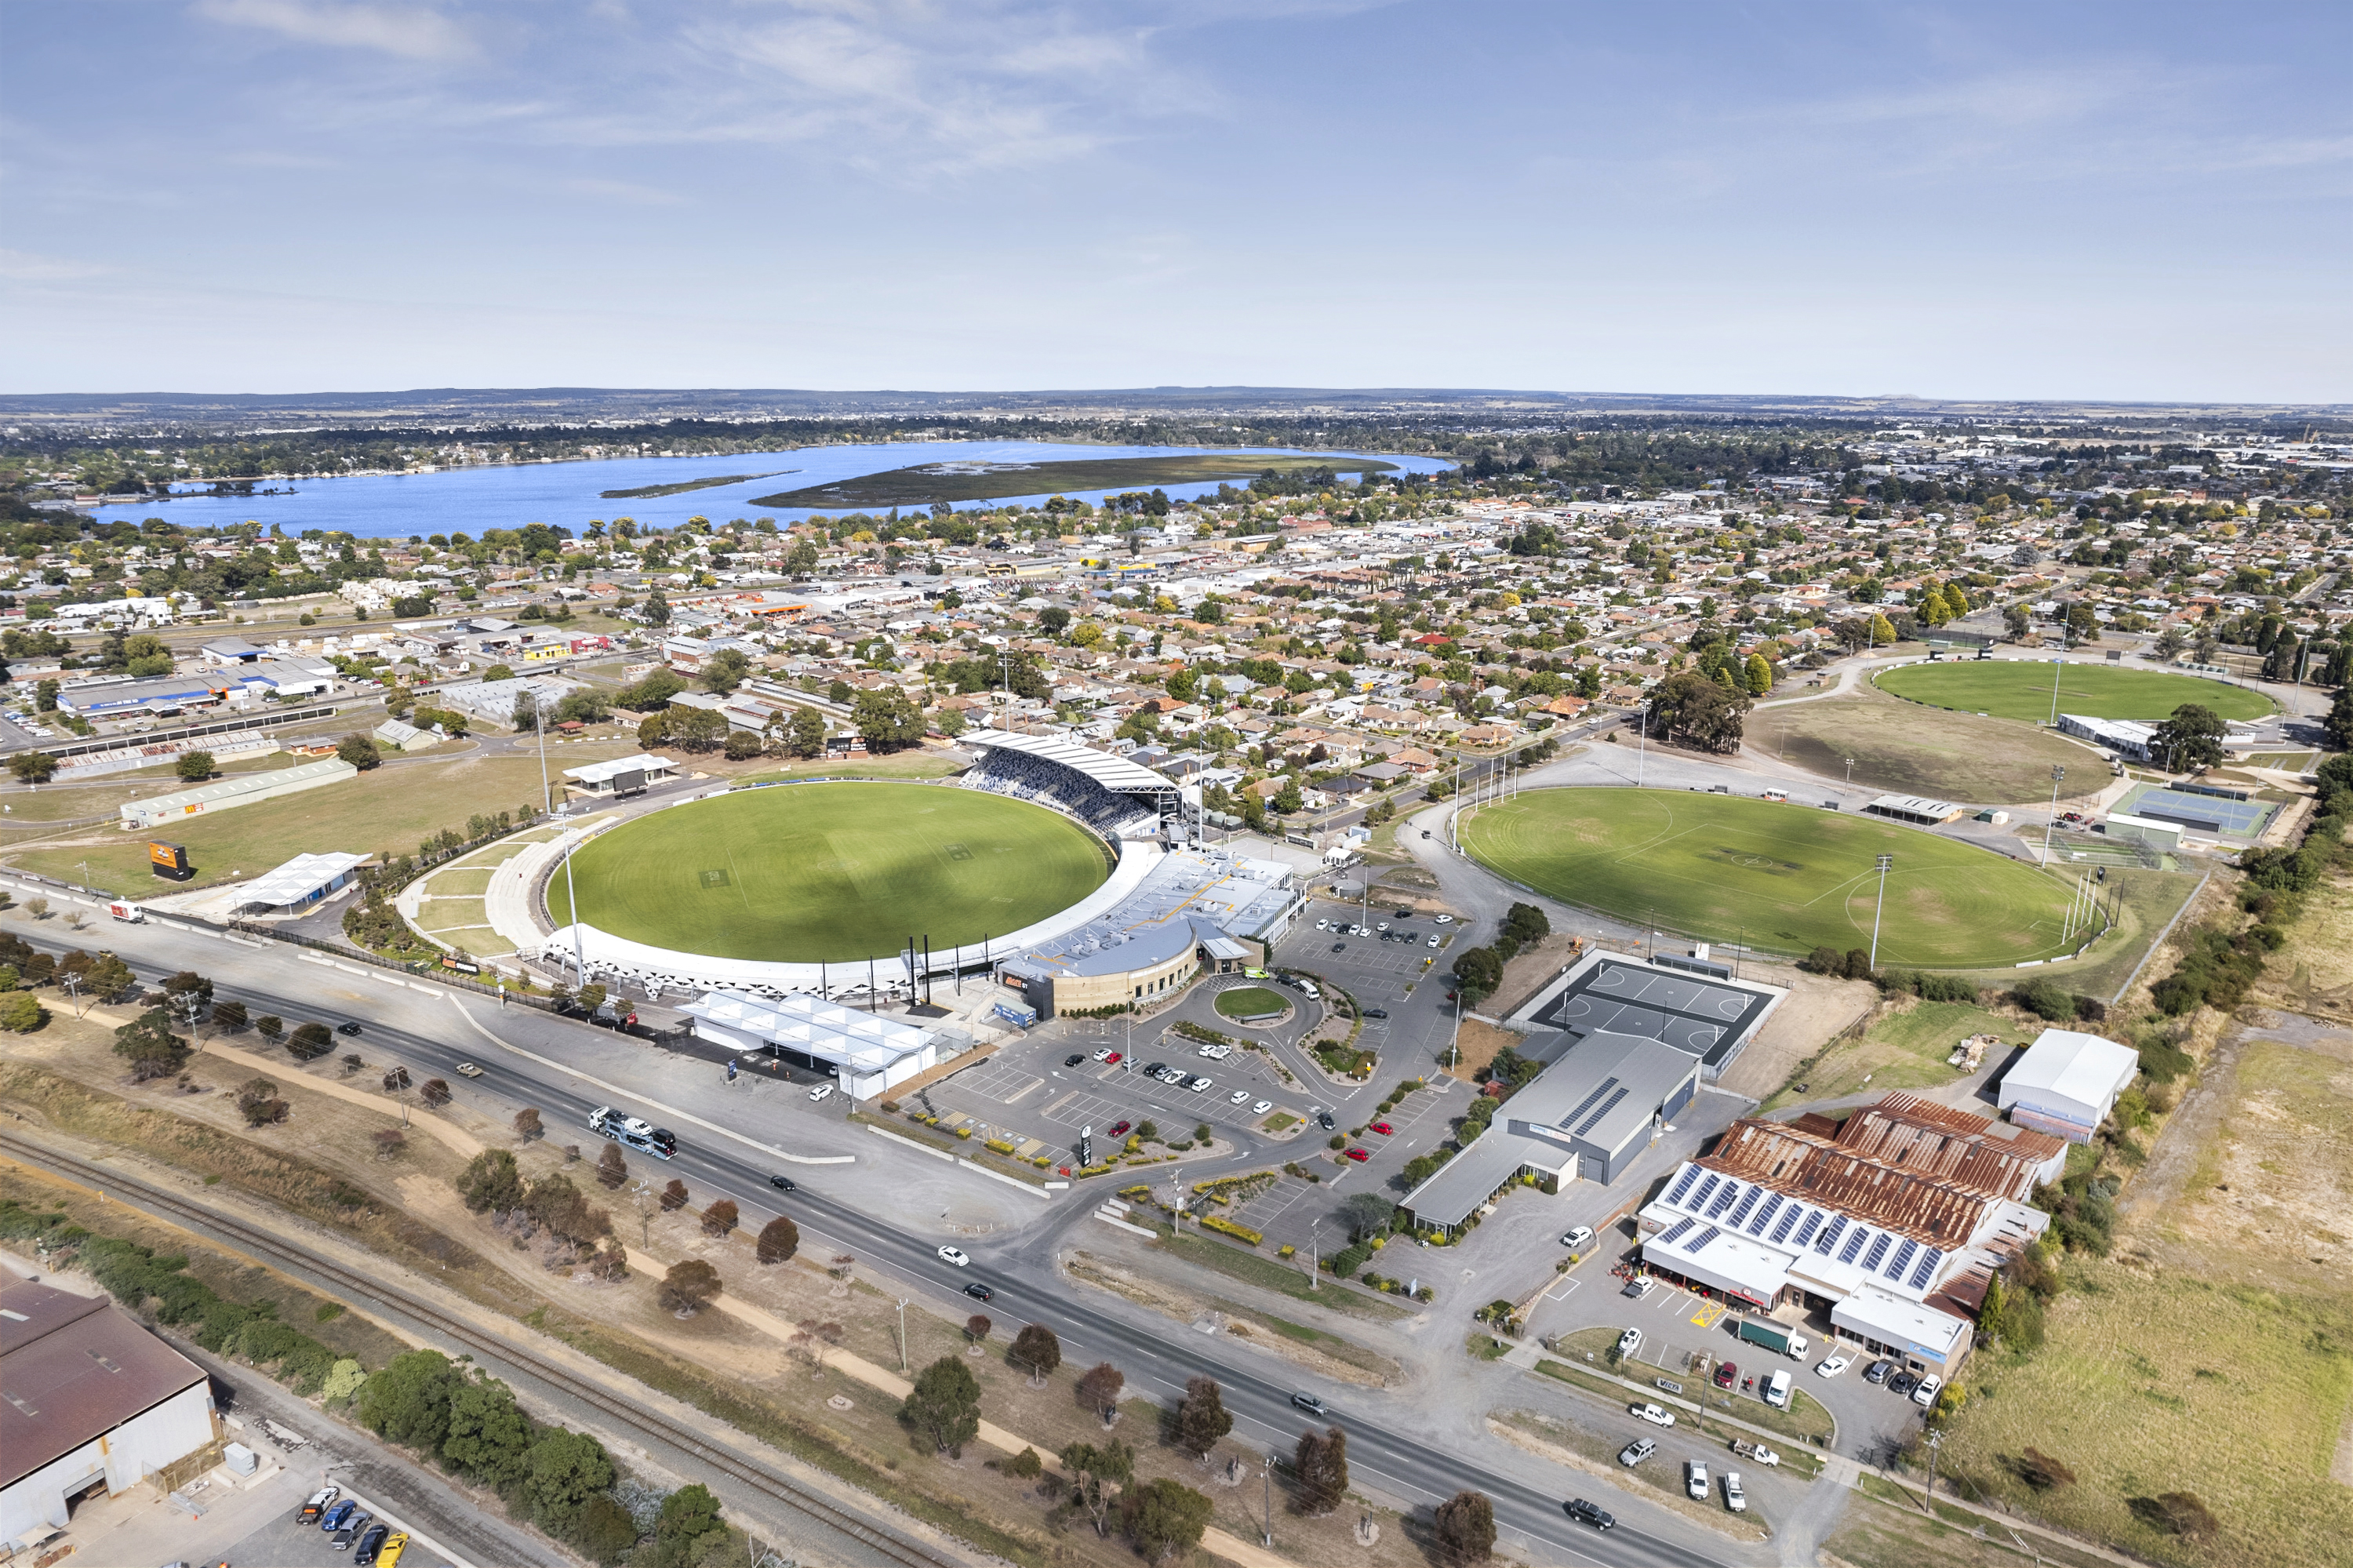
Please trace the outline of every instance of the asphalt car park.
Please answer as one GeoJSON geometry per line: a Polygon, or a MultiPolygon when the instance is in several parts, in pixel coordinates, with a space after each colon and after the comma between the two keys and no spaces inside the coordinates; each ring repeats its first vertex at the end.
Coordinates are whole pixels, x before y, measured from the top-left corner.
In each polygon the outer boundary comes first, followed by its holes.
{"type": "Polygon", "coordinates": [[[1854,1457],[1872,1457],[1912,1435],[1923,1413],[1907,1398],[1863,1381],[1872,1358],[1831,1340],[1818,1319],[1800,1329],[1810,1342],[1808,1355],[1795,1360],[1736,1338],[1740,1316],[1724,1303],[1659,1280],[1637,1298],[1624,1296],[1607,1262],[1628,1248],[1623,1224],[1603,1231],[1601,1250],[1573,1272],[1578,1287],[1549,1294],[1533,1327],[1546,1336],[1565,1336],[1584,1328],[1640,1329],[1641,1345],[1620,1363],[1616,1374],[1641,1384],[1655,1384],[1660,1378],[1681,1385],[1681,1398],[1706,1399],[1710,1409],[1748,1417],[1764,1409],[1760,1394],[1766,1377],[1776,1371],[1790,1372],[1792,1384],[1826,1407],[1837,1424],[1836,1448],[1854,1457]],[[1737,1366],[1733,1388],[1720,1388],[1691,1361],[1694,1352],[1737,1366]],[[1850,1355],[1853,1362],[1837,1376],[1816,1376],[1814,1367],[1833,1355],[1850,1355]]]}

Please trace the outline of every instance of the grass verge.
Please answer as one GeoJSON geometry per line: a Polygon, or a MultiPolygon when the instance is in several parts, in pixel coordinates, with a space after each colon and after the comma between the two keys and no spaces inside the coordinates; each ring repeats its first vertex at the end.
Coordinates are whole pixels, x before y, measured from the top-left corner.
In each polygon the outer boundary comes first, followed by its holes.
{"type": "Polygon", "coordinates": [[[1243,1282],[1277,1292],[1296,1300],[1377,1320],[1395,1320],[1410,1315],[1406,1309],[1328,1280],[1311,1290],[1304,1271],[1220,1244],[1183,1234],[1162,1236],[1158,1245],[1164,1252],[1243,1282]]]}

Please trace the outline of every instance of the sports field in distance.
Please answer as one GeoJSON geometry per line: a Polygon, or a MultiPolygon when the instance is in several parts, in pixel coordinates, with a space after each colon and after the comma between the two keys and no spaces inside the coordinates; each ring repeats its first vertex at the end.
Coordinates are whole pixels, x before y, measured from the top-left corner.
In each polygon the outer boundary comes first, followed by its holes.
{"type": "MultiPolygon", "coordinates": [[[[2064,665],[2058,678],[2057,710],[2097,718],[2160,721],[2183,704],[2202,705],[2225,719],[2254,720],[2274,713],[2274,704],[2256,691],[2192,675],[2070,662],[2064,665]]],[[[1881,689],[1917,703],[2001,718],[2049,722],[2052,709],[2053,665],[2047,661],[1998,658],[1993,660],[1911,664],[1884,671],[1875,680],[1881,689]]]]}
{"type": "MultiPolygon", "coordinates": [[[[977,791],[909,784],[839,783],[761,789],[656,812],[610,831],[575,853],[572,872],[584,921],[600,929],[638,942],[726,958],[791,962],[839,961],[889,956],[928,933],[933,948],[976,947],[986,936],[1004,936],[1080,901],[1106,879],[1110,864],[1098,840],[1050,810],[977,791]]],[[[549,883],[549,911],[560,926],[573,917],[560,874],[549,883]]]]}
{"type": "Polygon", "coordinates": [[[2060,916],[2071,885],[1983,849],[1870,819],[1810,807],[1697,793],[1609,788],[1539,789],[1479,810],[1461,828],[1462,842],[1475,859],[1508,878],[1566,902],[1698,938],[1799,954],[1824,945],[1841,950],[1870,945],[1876,887],[1875,855],[1894,855],[1879,948],[1881,967],[1980,968],[2053,956],[2063,950],[2060,916]]]}

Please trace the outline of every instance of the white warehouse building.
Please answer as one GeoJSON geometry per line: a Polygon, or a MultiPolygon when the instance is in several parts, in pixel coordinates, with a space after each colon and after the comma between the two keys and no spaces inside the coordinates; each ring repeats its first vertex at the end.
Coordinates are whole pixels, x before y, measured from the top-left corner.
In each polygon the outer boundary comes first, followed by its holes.
{"type": "Polygon", "coordinates": [[[2097,1035],[2047,1028],[2003,1077],[1998,1090],[1998,1106],[2013,1122],[2076,1143],[2088,1142],[2139,1071],[2137,1051],[2097,1035]]]}

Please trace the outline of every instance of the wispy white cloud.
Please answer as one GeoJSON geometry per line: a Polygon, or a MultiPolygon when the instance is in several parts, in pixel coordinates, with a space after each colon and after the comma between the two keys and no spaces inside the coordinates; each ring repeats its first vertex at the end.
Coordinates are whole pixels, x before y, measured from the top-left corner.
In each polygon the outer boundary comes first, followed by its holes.
{"type": "Polygon", "coordinates": [[[196,13],[214,21],[267,30],[297,42],[372,50],[414,60],[453,60],[471,58],[480,51],[471,32],[460,22],[430,8],[360,3],[335,4],[326,0],[197,0],[196,13]]]}
{"type": "Polygon", "coordinates": [[[77,281],[111,274],[120,270],[112,265],[21,250],[0,249],[0,279],[18,282],[58,282],[77,281]]]}
{"type": "Polygon", "coordinates": [[[675,190],[616,179],[581,177],[563,180],[563,187],[568,191],[604,201],[617,201],[639,206],[662,207],[685,205],[687,197],[675,190]]]}

